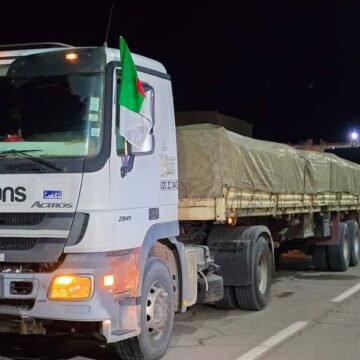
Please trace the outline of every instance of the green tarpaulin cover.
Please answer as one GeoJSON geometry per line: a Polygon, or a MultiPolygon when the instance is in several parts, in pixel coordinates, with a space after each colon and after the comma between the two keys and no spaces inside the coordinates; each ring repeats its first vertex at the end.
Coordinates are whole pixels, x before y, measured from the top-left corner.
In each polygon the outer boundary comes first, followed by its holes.
{"type": "Polygon", "coordinates": [[[258,140],[236,134],[216,125],[202,124],[178,127],[177,132],[178,159],[179,169],[179,198],[205,198],[222,197],[224,186],[247,190],[259,191],[271,193],[304,193],[309,194],[331,192],[344,192],[360,196],[360,166],[349,161],[340,158],[333,154],[299,150],[284,144],[258,140]]]}

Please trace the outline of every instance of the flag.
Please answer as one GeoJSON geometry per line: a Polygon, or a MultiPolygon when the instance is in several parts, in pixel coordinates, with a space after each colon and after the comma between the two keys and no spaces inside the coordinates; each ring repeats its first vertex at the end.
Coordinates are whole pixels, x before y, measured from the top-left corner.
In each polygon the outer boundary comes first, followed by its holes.
{"type": "Polygon", "coordinates": [[[150,108],[142,85],[138,77],[136,69],[129,49],[123,37],[120,37],[119,48],[120,46],[121,67],[121,76],[119,100],[120,110],[120,134],[131,144],[137,147],[141,147],[149,134],[153,125],[150,112],[150,108]]]}

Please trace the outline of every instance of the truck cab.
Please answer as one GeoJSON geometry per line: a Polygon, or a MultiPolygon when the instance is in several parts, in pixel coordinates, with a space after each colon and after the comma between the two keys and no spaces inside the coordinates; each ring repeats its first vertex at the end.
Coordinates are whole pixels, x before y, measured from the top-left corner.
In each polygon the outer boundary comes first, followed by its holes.
{"type": "MultiPolygon", "coordinates": [[[[153,126],[146,142],[142,148],[126,147],[124,139],[119,135],[119,120],[118,92],[121,79],[119,50],[106,47],[77,48],[60,44],[31,44],[0,47],[0,174],[0,314],[6,318],[6,331],[24,334],[42,334],[60,329],[74,332],[85,328],[91,332],[97,332],[108,342],[115,342],[139,335],[142,327],[146,328],[152,342],[163,336],[166,343],[172,334],[164,334],[166,315],[156,313],[155,305],[164,307],[174,313],[174,304],[165,299],[172,296],[161,283],[150,284],[153,305],[146,307],[148,324],[141,324],[139,317],[146,318],[141,309],[143,273],[155,266],[147,263],[150,254],[155,258],[158,251],[167,252],[174,269],[168,275],[171,286],[180,287],[181,266],[176,266],[175,258],[183,260],[184,249],[175,239],[179,232],[177,217],[177,164],[175,126],[170,77],[163,66],[154,60],[134,55],[134,61],[151,110],[153,126]]],[[[183,308],[183,299],[178,295],[175,305],[179,310],[183,308]]]]}

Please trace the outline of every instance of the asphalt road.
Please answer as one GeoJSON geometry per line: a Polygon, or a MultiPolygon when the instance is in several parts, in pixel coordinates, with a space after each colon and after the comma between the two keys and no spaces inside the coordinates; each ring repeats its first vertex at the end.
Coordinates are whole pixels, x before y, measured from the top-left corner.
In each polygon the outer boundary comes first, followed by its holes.
{"type": "MultiPolygon", "coordinates": [[[[169,349],[164,359],[169,360],[200,359],[213,360],[253,360],[257,359],[276,360],[318,359],[335,360],[360,359],[360,266],[350,269],[344,273],[318,272],[313,269],[309,258],[294,252],[283,261],[273,282],[271,304],[262,312],[226,311],[207,306],[195,306],[186,313],[176,315],[174,335],[169,349]]],[[[0,336],[0,359],[116,359],[114,350],[97,346],[94,341],[75,339],[70,337],[49,339],[36,337],[0,336]]]]}

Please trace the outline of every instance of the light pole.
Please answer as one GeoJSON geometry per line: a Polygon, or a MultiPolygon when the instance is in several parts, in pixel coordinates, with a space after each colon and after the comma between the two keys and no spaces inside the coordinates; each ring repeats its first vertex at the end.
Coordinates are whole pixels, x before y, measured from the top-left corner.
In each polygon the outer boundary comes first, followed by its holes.
{"type": "Polygon", "coordinates": [[[352,147],[357,146],[358,135],[359,135],[357,131],[353,131],[350,133],[351,145],[352,147]]]}

